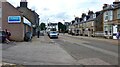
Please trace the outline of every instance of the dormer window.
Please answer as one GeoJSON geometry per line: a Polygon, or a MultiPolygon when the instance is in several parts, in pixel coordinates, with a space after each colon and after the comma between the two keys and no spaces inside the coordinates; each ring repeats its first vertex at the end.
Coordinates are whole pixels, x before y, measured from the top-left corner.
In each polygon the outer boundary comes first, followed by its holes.
{"type": "Polygon", "coordinates": [[[86,19],[88,18],[84,17],[84,21],[86,21],[86,19]]]}
{"type": "Polygon", "coordinates": [[[93,14],[93,18],[96,18],[96,14],[93,14]]]}
{"type": "Polygon", "coordinates": [[[117,12],[117,19],[120,19],[120,9],[118,9],[117,12]]]}
{"type": "Polygon", "coordinates": [[[104,12],[104,21],[109,21],[113,20],[113,11],[112,10],[104,12]]]}

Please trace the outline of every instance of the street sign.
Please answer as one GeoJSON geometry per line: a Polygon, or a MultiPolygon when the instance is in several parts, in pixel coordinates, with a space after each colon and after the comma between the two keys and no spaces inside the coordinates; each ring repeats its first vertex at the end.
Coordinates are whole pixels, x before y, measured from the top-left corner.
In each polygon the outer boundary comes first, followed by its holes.
{"type": "Polygon", "coordinates": [[[20,23],[21,21],[21,16],[8,16],[8,23],[20,23]]]}

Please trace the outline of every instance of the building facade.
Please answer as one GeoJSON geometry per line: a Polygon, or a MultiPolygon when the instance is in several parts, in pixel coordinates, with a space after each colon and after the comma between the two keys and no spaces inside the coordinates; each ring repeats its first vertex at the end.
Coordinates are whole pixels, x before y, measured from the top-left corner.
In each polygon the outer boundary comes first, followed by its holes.
{"type": "Polygon", "coordinates": [[[47,28],[47,32],[52,31],[58,31],[58,23],[48,23],[47,28]]]}
{"type": "Polygon", "coordinates": [[[32,23],[32,27],[33,31],[32,30],[33,36],[35,36],[39,26],[39,15],[34,11],[36,10],[33,10],[29,9],[27,4],[28,4],[27,0],[21,0],[20,5],[21,6],[16,8],[32,23]]]}
{"type": "Polygon", "coordinates": [[[87,15],[83,13],[82,17],[81,18],[77,17],[75,17],[75,22],[71,25],[72,31],[73,34],[77,35],[90,36],[103,36],[102,33],[103,33],[103,29],[102,16],[103,15],[102,11],[100,11],[93,13],[94,12],[89,10],[88,13],[88,15],[87,15]]]}
{"type": "Polygon", "coordinates": [[[2,25],[2,30],[8,29],[6,30],[10,31],[11,34],[10,39],[16,41],[24,41],[25,34],[27,31],[31,31],[31,22],[30,22],[24,17],[20,11],[19,11],[12,5],[8,2],[1,2],[2,8],[2,23],[1,21],[2,25]]]}
{"type": "Polygon", "coordinates": [[[119,29],[120,25],[120,1],[116,0],[118,1],[113,2],[113,4],[112,5],[106,4],[104,4],[103,9],[104,13],[103,17],[103,21],[104,27],[103,25],[104,32],[104,36],[107,38],[111,38],[116,39],[116,33],[119,31],[120,27],[119,29]]]}

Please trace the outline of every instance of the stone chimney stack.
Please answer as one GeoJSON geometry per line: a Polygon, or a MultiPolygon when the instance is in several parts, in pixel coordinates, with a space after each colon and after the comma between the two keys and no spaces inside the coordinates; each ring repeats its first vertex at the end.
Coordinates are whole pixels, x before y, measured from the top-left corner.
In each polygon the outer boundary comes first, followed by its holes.
{"type": "Polygon", "coordinates": [[[108,5],[109,4],[104,4],[103,9],[107,7],[108,5]]]}
{"type": "Polygon", "coordinates": [[[94,12],[89,10],[88,13],[89,16],[93,14],[94,12]]]}
{"type": "Polygon", "coordinates": [[[120,4],[120,1],[119,0],[114,0],[116,1],[112,3],[114,4],[120,4]]]}
{"type": "Polygon", "coordinates": [[[20,7],[27,7],[27,2],[28,4],[27,0],[21,0],[20,5],[20,7]]]}
{"type": "Polygon", "coordinates": [[[7,2],[7,0],[0,0],[0,2],[7,2]]]}

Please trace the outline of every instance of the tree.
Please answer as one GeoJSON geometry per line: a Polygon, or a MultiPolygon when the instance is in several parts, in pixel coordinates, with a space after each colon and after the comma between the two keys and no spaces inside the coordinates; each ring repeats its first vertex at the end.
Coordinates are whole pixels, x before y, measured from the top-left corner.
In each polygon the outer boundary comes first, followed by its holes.
{"type": "Polygon", "coordinates": [[[64,25],[60,22],[58,22],[58,29],[60,33],[62,31],[62,27],[64,25]]]}
{"type": "Polygon", "coordinates": [[[46,28],[46,27],[45,23],[41,23],[40,25],[40,29],[43,30],[47,29],[46,28]]]}
{"type": "Polygon", "coordinates": [[[64,25],[60,22],[58,22],[58,28],[59,32],[65,32],[66,30],[66,26],[64,25]]]}

